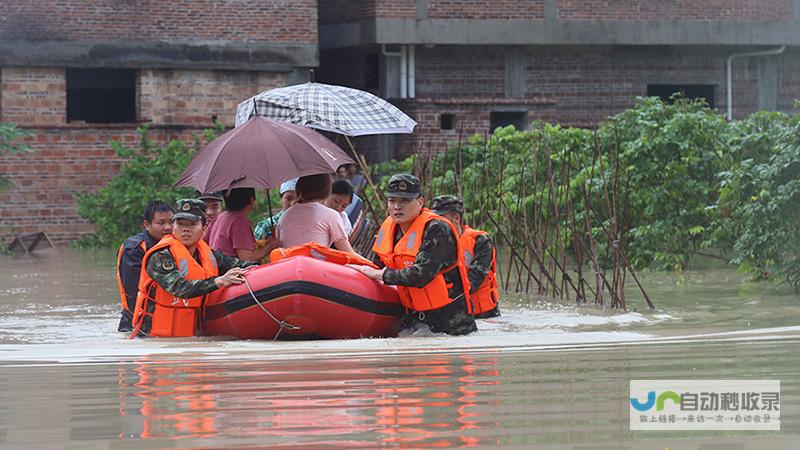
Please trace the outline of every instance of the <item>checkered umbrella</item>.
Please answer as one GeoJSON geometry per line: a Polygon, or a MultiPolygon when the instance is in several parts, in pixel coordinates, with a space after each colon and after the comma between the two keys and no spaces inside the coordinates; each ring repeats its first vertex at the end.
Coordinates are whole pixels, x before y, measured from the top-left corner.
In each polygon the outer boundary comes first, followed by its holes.
{"type": "Polygon", "coordinates": [[[244,123],[251,117],[256,115],[350,136],[377,134],[412,133],[416,122],[397,108],[386,101],[365,91],[339,86],[311,82],[302,84],[269,90],[241,102],[237,107],[236,126],[244,123]]]}

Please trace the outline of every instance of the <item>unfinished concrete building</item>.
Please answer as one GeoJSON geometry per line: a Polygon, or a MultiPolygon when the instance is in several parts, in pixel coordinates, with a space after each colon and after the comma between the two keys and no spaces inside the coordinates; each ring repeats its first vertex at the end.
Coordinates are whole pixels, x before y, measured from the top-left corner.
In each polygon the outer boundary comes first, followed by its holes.
{"type": "Polygon", "coordinates": [[[319,0],[321,78],[326,81],[371,90],[390,99],[420,123],[413,137],[384,138],[365,145],[375,148],[374,158],[388,158],[425,148],[441,149],[460,134],[485,133],[497,126],[512,124],[522,128],[535,119],[559,122],[566,126],[590,127],[606,117],[633,105],[636,96],[654,95],[666,98],[679,91],[690,97],[704,97],[710,105],[739,118],[760,109],[790,111],[794,100],[800,98],[800,2],[789,0],[696,0],[658,1],[499,0],[490,2],[467,0],[319,0]],[[728,102],[727,76],[731,76],[732,103],[728,102]]]}
{"type": "Polygon", "coordinates": [[[316,0],[282,0],[217,2],[212,0],[172,1],[58,1],[27,0],[22,2],[0,1],[0,121],[11,122],[36,134],[32,142],[33,154],[5,156],[0,169],[17,187],[0,194],[0,237],[43,230],[60,242],[93,230],[75,211],[75,192],[96,190],[107,183],[118,171],[121,161],[107,144],[114,138],[135,146],[137,126],[149,122],[151,138],[162,141],[189,136],[211,126],[216,119],[232,127],[236,104],[261,90],[307,80],[307,68],[318,66],[317,9],[316,0]]]}

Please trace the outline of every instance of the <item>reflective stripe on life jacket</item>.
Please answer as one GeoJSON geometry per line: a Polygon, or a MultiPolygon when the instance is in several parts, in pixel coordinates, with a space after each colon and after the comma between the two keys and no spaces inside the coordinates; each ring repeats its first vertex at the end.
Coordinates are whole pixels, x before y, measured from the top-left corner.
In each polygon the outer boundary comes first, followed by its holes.
{"type": "Polygon", "coordinates": [[[426,311],[440,308],[454,301],[449,295],[447,283],[443,275],[452,270],[458,270],[461,278],[464,295],[469,307],[469,290],[467,284],[466,272],[457,232],[450,222],[423,207],[422,211],[397,243],[393,243],[397,225],[391,217],[387,217],[380,228],[373,247],[373,251],[389,269],[399,270],[413,265],[422,243],[422,239],[426,224],[432,220],[439,220],[449,225],[454,236],[457,247],[457,260],[455,264],[444,269],[434,277],[432,281],[422,288],[417,288],[409,286],[397,286],[399,296],[402,304],[407,308],[414,311],[426,311]]]}
{"type": "Polygon", "coordinates": [[[296,256],[306,256],[342,265],[349,264],[366,265],[377,269],[376,265],[370,261],[358,255],[324,246],[314,242],[310,242],[289,248],[277,248],[271,251],[269,256],[270,262],[274,262],[296,256]]]}
{"type": "Polygon", "coordinates": [[[146,253],[143,259],[137,299],[133,321],[134,331],[132,337],[140,332],[145,335],[167,337],[179,337],[196,335],[200,309],[204,302],[205,296],[184,299],[173,296],[155,282],[146,272],[147,262],[152,254],[167,247],[175,260],[177,268],[186,280],[202,280],[218,276],[218,265],[210,247],[201,239],[197,245],[200,263],[195,260],[182,243],[170,234],[166,236],[146,253]]]}
{"type": "MultiPolygon", "coordinates": [[[[478,315],[496,308],[498,303],[499,295],[499,288],[496,277],[496,253],[494,248],[492,248],[492,257],[490,269],[487,275],[477,290],[469,289],[472,291],[470,295],[473,315],[478,315]]],[[[489,235],[486,231],[476,230],[464,225],[464,231],[460,237],[465,264],[468,271],[475,254],[475,246],[478,236],[489,235]]]]}

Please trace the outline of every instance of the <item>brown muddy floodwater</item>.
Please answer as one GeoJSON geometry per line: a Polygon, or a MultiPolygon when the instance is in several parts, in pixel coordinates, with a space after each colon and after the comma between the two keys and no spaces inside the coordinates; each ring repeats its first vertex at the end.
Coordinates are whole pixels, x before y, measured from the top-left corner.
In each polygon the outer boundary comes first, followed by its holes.
{"type": "Polygon", "coordinates": [[[642,302],[631,292],[629,313],[553,304],[538,298],[508,294],[501,305],[504,316],[479,322],[480,332],[466,337],[446,337],[420,331],[392,339],[287,342],[226,340],[210,338],[129,340],[116,331],[119,301],[114,278],[114,255],[109,252],[85,252],[62,249],[58,255],[44,251],[39,258],[0,257],[0,448],[121,448],[454,448],[651,449],[800,449],[800,297],[776,286],[749,283],[728,267],[708,266],[683,275],[646,273],[642,277],[659,310],[642,312],[642,302]],[[781,381],[781,431],[630,431],[629,426],[629,381],[633,379],[776,379],[781,381]]]}

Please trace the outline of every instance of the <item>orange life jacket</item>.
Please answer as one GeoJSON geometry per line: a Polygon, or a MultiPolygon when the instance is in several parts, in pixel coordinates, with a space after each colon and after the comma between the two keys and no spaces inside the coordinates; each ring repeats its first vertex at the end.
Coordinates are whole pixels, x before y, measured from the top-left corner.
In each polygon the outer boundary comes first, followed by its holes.
{"type": "Polygon", "coordinates": [[[206,296],[196,297],[187,299],[177,298],[158,285],[146,272],[147,262],[152,254],[164,248],[168,248],[184,278],[190,280],[202,280],[218,276],[218,265],[210,247],[201,239],[196,246],[200,259],[200,264],[195,260],[182,243],[170,234],[166,236],[146,253],[143,260],[136,305],[133,320],[134,331],[132,337],[137,335],[140,330],[148,336],[177,337],[194,336],[198,330],[199,313],[206,296]],[[143,330],[146,317],[151,317],[149,329],[143,330]]]}
{"type": "Polygon", "coordinates": [[[469,292],[465,267],[457,232],[450,222],[425,208],[398,242],[394,245],[395,227],[397,226],[391,217],[387,217],[380,228],[374,244],[373,250],[387,267],[396,270],[402,269],[413,265],[420,248],[425,225],[432,220],[439,220],[449,225],[453,233],[457,247],[457,262],[453,265],[444,269],[428,284],[421,288],[417,288],[409,286],[397,286],[398,293],[402,304],[407,308],[414,311],[426,311],[441,308],[455,300],[449,297],[448,288],[453,286],[447,283],[443,274],[453,270],[458,270],[461,278],[464,295],[469,306],[469,292]]]}
{"type": "MultiPolygon", "coordinates": [[[[489,311],[497,307],[499,296],[499,288],[496,276],[496,253],[494,248],[492,248],[492,257],[490,269],[484,280],[477,290],[472,291],[472,287],[470,287],[471,292],[470,297],[473,310],[471,312],[475,315],[489,311]]],[[[465,225],[460,240],[464,256],[465,265],[468,269],[474,257],[476,240],[478,236],[487,235],[487,232],[473,229],[465,225]]]]}
{"type": "Polygon", "coordinates": [[[274,262],[296,256],[306,256],[342,265],[349,264],[366,265],[377,269],[376,265],[370,261],[358,255],[324,246],[314,242],[310,242],[289,248],[277,248],[271,251],[269,256],[270,262],[274,262]]]}
{"type": "MultiPolygon", "coordinates": [[[[131,312],[131,307],[128,303],[126,294],[119,271],[121,261],[125,245],[124,241],[118,250],[117,261],[117,274],[116,272],[118,287],[120,292],[122,305],[122,310],[126,310],[131,312]]],[[[141,241],[138,246],[145,252],[147,251],[147,244],[145,241],[141,241]]]]}

